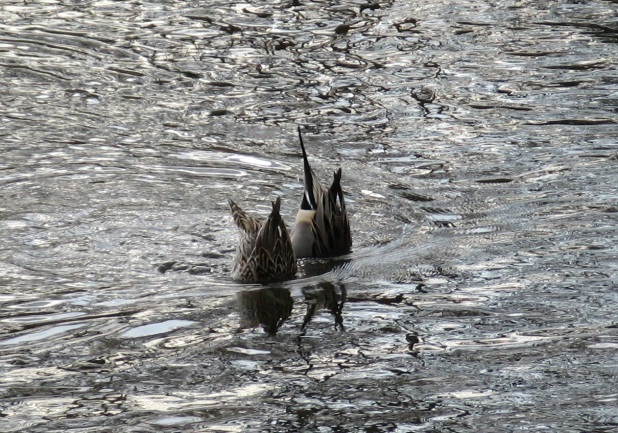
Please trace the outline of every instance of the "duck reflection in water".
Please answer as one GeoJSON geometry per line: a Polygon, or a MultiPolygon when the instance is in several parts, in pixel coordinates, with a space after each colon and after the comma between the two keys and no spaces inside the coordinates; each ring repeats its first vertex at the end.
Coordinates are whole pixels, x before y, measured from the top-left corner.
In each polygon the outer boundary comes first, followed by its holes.
{"type": "Polygon", "coordinates": [[[343,284],[336,285],[329,282],[323,282],[315,286],[310,286],[302,289],[307,306],[307,310],[301,328],[303,335],[306,330],[307,326],[318,310],[328,310],[333,315],[335,327],[343,331],[345,330],[343,323],[343,318],[342,313],[343,307],[346,301],[347,291],[343,284]]]}
{"type": "Polygon", "coordinates": [[[242,291],[237,294],[238,303],[241,320],[240,328],[251,328],[262,326],[263,330],[270,335],[275,335],[277,331],[286,320],[291,316],[293,305],[293,300],[289,289],[268,287],[251,290],[242,291]]]}
{"type": "MultiPolygon", "coordinates": [[[[267,287],[250,290],[244,290],[237,293],[237,299],[240,317],[240,329],[246,329],[261,326],[264,331],[270,335],[275,335],[284,322],[289,319],[292,313],[294,302],[289,289],[275,287],[267,287]]],[[[302,290],[306,305],[306,312],[301,327],[302,335],[306,331],[307,327],[314,316],[321,310],[327,310],[333,315],[335,328],[344,331],[342,311],[347,298],[347,290],[343,284],[336,285],[329,282],[323,282],[313,286],[306,286],[302,290]]]]}

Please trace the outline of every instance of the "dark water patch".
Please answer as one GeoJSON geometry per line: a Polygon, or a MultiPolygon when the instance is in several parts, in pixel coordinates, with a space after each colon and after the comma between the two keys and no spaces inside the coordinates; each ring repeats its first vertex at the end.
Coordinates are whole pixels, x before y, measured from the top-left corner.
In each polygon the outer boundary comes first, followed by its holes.
{"type": "Polygon", "coordinates": [[[612,43],[617,42],[618,28],[601,24],[589,22],[539,22],[538,24],[547,26],[566,27],[577,28],[587,30],[584,34],[588,34],[597,37],[605,42],[612,43]]]}
{"type": "Polygon", "coordinates": [[[551,120],[534,122],[530,122],[530,124],[541,125],[579,125],[577,126],[586,125],[605,125],[618,123],[616,120],[612,119],[559,119],[557,120],[551,120]]]}
{"type": "Polygon", "coordinates": [[[539,57],[550,56],[554,56],[556,53],[552,51],[543,52],[539,51],[508,51],[509,56],[510,55],[516,56],[531,57],[539,57]]]}
{"type": "Polygon", "coordinates": [[[491,104],[471,104],[470,107],[472,108],[484,110],[487,109],[505,109],[523,111],[531,111],[535,110],[531,107],[519,106],[515,105],[497,104],[491,104]]]}
{"type": "Polygon", "coordinates": [[[420,202],[426,202],[433,201],[433,198],[411,192],[410,192],[405,191],[400,193],[401,196],[406,199],[411,201],[420,202]]]}
{"type": "Polygon", "coordinates": [[[488,184],[497,183],[509,183],[514,181],[514,179],[508,178],[489,178],[487,179],[480,179],[475,182],[480,183],[490,183],[488,184]]]}
{"type": "Polygon", "coordinates": [[[549,65],[544,67],[551,69],[558,69],[575,70],[579,71],[580,70],[601,69],[605,69],[609,66],[606,62],[602,61],[589,61],[576,64],[571,64],[549,65]]]}

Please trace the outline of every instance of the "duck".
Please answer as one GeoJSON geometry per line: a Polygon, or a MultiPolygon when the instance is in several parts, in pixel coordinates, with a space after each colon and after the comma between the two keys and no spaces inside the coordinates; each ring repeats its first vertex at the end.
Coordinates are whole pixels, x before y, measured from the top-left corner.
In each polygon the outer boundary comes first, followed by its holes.
{"type": "Polygon", "coordinates": [[[349,221],[343,191],[341,185],[342,169],[340,168],[334,172],[333,180],[329,188],[322,185],[316,177],[309,163],[302,137],[301,128],[298,126],[298,134],[302,153],[304,177],[304,191],[301,203],[295,219],[295,224],[291,232],[291,241],[294,252],[297,258],[329,258],[347,254],[351,251],[352,240],[349,221]]]}
{"type": "Polygon", "coordinates": [[[232,279],[242,283],[259,283],[264,284],[283,281],[294,278],[297,271],[297,261],[288,231],[280,213],[281,200],[278,196],[272,204],[272,211],[266,220],[262,221],[246,213],[233,200],[228,199],[229,204],[233,219],[238,229],[239,235],[239,243],[237,247],[232,274],[232,279]]]}

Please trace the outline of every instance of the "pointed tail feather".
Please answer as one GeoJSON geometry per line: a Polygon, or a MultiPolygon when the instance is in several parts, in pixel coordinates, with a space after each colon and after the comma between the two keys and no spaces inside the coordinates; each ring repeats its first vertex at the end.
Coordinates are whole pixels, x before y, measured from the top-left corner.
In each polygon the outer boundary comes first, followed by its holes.
{"type": "Polygon", "coordinates": [[[280,219],[280,213],[281,201],[280,197],[277,197],[275,201],[276,202],[271,202],[272,206],[273,209],[271,213],[271,217],[275,216],[279,216],[280,219]]]}
{"type": "Polygon", "coordinates": [[[341,186],[342,169],[340,167],[334,174],[334,178],[329,190],[330,199],[331,199],[332,210],[338,214],[345,212],[345,203],[341,186]],[[339,199],[339,206],[337,206],[337,199],[339,199]]]}
{"type": "Polygon", "coordinates": [[[316,210],[318,203],[318,193],[321,186],[315,178],[313,171],[308,161],[307,155],[302,138],[301,129],[298,125],[298,133],[303,157],[304,179],[304,193],[301,205],[301,209],[308,210],[316,210]]]}
{"type": "Polygon", "coordinates": [[[272,206],[272,210],[265,224],[265,229],[266,231],[263,236],[261,236],[263,242],[267,243],[269,250],[274,245],[278,236],[278,230],[280,226],[282,219],[280,212],[281,200],[278,196],[275,202],[271,202],[272,206]]]}
{"type": "Polygon", "coordinates": [[[335,249],[338,254],[346,254],[350,251],[352,244],[349,221],[346,208],[343,192],[341,185],[342,170],[340,167],[334,174],[334,178],[330,188],[329,189],[329,195],[331,202],[332,211],[335,215],[332,221],[332,227],[333,235],[337,241],[337,246],[335,249]],[[337,205],[337,198],[339,202],[337,205]]]}
{"type": "Polygon", "coordinates": [[[281,199],[277,198],[275,202],[272,202],[272,211],[256,238],[255,249],[258,262],[264,264],[263,268],[271,275],[264,275],[264,279],[278,279],[292,277],[296,272],[296,259],[290,238],[280,213],[281,199]]]}
{"type": "Polygon", "coordinates": [[[228,198],[228,201],[234,221],[240,230],[249,233],[254,233],[258,231],[262,224],[255,218],[248,215],[232,200],[228,198]]]}

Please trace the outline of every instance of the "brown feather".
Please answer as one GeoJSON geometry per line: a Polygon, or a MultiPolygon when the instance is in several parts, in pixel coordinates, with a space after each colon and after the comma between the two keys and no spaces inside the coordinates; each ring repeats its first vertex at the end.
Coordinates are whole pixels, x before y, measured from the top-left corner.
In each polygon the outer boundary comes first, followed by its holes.
{"type": "Polygon", "coordinates": [[[239,244],[237,249],[232,278],[245,283],[266,283],[285,280],[295,276],[297,268],[296,259],[287,229],[280,213],[281,199],[277,198],[272,204],[272,211],[268,218],[263,222],[247,214],[231,200],[229,200],[233,218],[239,229],[239,244]]]}

